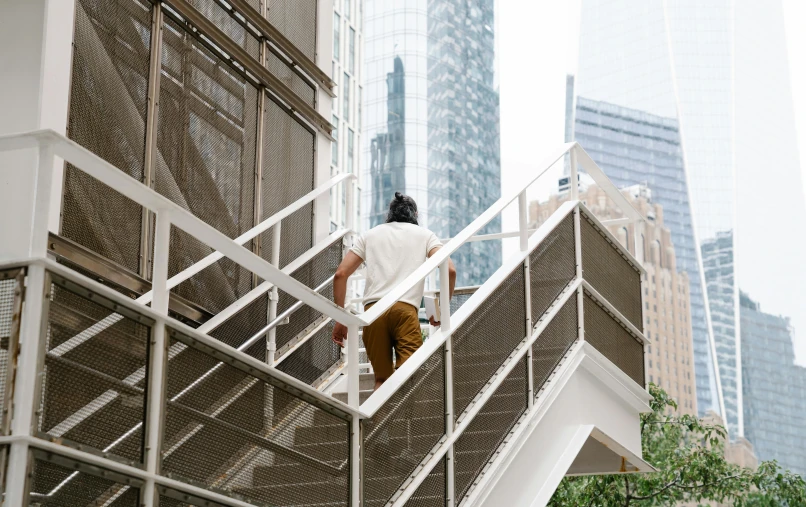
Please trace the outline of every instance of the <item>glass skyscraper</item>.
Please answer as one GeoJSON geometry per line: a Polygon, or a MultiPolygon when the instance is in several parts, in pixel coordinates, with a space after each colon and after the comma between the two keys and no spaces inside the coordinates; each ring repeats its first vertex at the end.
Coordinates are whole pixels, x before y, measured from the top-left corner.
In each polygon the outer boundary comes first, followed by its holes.
{"type": "Polygon", "coordinates": [[[806,434],[803,430],[806,419],[806,368],[795,365],[790,320],[786,318],[762,312],[759,304],[752,300],[748,295],[741,293],[741,342],[743,362],[745,437],[753,443],[755,452],[760,460],[778,460],[781,466],[806,477],[806,434]]]}
{"type": "MultiPolygon", "coordinates": [[[[388,204],[396,190],[411,195],[418,203],[420,224],[432,230],[441,238],[451,238],[500,197],[499,102],[494,82],[494,0],[409,0],[402,2],[367,0],[365,7],[365,120],[362,211],[366,226],[371,227],[383,222],[388,204]]],[[[501,243],[489,241],[469,243],[452,257],[457,266],[459,286],[482,283],[501,263],[501,243]]],[[[484,232],[500,232],[500,219],[489,224],[484,232]]]]}
{"type": "MultiPolygon", "coordinates": [[[[692,284],[692,310],[699,411],[713,410],[725,416],[731,436],[743,436],[742,381],[739,310],[739,287],[749,290],[777,312],[792,316],[795,327],[806,329],[806,301],[799,287],[806,286],[806,273],[794,252],[806,249],[806,232],[802,225],[804,205],[796,145],[780,2],[752,2],[748,0],[720,0],[708,3],[691,0],[582,0],[579,57],[575,88],[576,97],[630,109],[676,121],[682,164],[675,177],[684,189],[674,199],[678,206],[689,207],[690,221],[688,236],[677,233],[673,244],[688,249],[692,284]],[[720,252],[709,261],[732,260],[727,265],[705,266],[705,257],[720,252]],[[695,298],[702,297],[703,304],[698,310],[695,298]]],[[[655,161],[636,161],[636,179],[621,183],[640,183],[660,171],[655,161]]]]}

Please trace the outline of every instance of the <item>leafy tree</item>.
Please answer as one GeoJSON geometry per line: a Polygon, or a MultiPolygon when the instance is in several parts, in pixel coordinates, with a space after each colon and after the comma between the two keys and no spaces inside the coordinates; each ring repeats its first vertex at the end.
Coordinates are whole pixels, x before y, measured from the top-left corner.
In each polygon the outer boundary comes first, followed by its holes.
{"type": "Polygon", "coordinates": [[[644,459],[659,470],[655,473],[573,477],[564,479],[548,505],[552,507],[626,507],[673,506],[685,502],[697,503],[716,502],[742,507],[806,507],[806,482],[798,475],[782,471],[776,462],[764,462],[754,471],[726,462],[723,443],[727,436],[725,429],[689,415],[674,415],[670,411],[678,406],[660,387],[650,383],[652,412],[641,416],[641,430],[644,459]]]}

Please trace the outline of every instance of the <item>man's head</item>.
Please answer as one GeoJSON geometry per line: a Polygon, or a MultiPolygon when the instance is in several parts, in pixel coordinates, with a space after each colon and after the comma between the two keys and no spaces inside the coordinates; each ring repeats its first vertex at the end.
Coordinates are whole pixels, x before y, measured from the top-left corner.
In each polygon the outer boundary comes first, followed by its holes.
{"type": "Polygon", "coordinates": [[[418,215],[416,202],[411,198],[399,192],[395,192],[395,195],[389,205],[389,209],[386,220],[387,223],[395,222],[410,223],[418,225],[417,217],[418,215]]]}

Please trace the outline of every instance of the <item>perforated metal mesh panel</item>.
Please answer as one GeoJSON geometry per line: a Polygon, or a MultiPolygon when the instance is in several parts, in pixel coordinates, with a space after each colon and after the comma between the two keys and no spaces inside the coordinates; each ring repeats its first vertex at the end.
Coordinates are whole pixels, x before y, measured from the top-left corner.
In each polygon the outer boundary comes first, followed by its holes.
{"type": "Polygon", "coordinates": [[[363,421],[364,506],[380,506],[385,504],[414,471],[427,454],[445,434],[444,375],[444,348],[439,348],[423,365],[378,411],[373,418],[363,421]]]}
{"type": "Polygon", "coordinates": [[[593,346],[641,386],[645,386],[644,355],[643,344],[635,337],[619,322],[602,307],[587,291],[584,300],[584,312],[585,340],[593,346]]]}
{"type": "Polygon", "coordinates": [[[288,39],[312,61],[316,61],[317,6],[317,0],[272,0],[269,7],[268,16],[269,21],[288,39]]]}
{"type": "Polygon", "coordinates": [[[528,394],[526,360],[525,356],[513,369],[462,434],[457,440],[454,447],[455,463],[455,487],[457,504],[462,500],[474,482],[494,455],[527,407],[528,394]]]}
{"type": "MultiPolygon", "coordinates": [[[[163,25],[163,54],[158,126],[158,151],[155,180],[156,190],[229,237],[234,238],[252,227],[254,220],[254,184],[257,118],[257,90],[172,21],[166,20],[163,25]]],[[[218,312],[246,293],[252,286],[252,274],[228,259],[223,259],[175,288],[174,292],[214,313],[218,312]]],[[[174,227],[171,232],[169,275],[175,274],[212,252],[210,248],[174,227]]]]}
{"type": "Polygon", "coordinates": [[[607,237],[597,229],[584,213],[581,217],[582,263],[584,278],[627,319],[637,327],[642,326],[642,309],[640,272],[625,258],[617,247],[609,241],[607,237]]]}
{"type": "Polygon", "coordinates": [[[575,292],[566,302],[539,336],[532,346],[533,384],[534,396],[538,396],[540,390],[557,367],[564,356],[578,338],[578,320],[577,297],[575,292]]]}
{"type": "MultiPolygon", "coordinates": [[[[7,388],[11,383],[10,355],[16,350],[18,341],[18,327],[19,321],[14,321],[15,313],[17,313],[16,318],[20,319],[18,313],[21,309],[22,289],[22,277],[24,277],[24,271],[19,269],[0,271],[0,411],[0,435],[6,435],[11,392],[7,388]]],[[[2,466],[2,458],[0,458],[0,466],[2,466]]]]}
{"type": "Polygon", "coordinates": [[[515,348],[526,336],[526,325],[525,290],[523,268],[519,266],[493,293],[477,311],[455,330],[453,335],[454,389],[454,407],[457,418],[462,413],[515,348]]]}
{"type": "MultiPolygon", "coordinates": [[[[314,181],[314,157],[315,135],[304,127],[286,111],[267,97],[264,109],[264,127],[262,177],[262,220],[268,218],[305,195],[313,189],[314,181]]],[[[312,246],[313,238],[313,203],[303,207],[282,221],[280,267],[285,266],[312,246]]],[[[261,247],[261,254],[266,260],[271,259],[271,244],[272,230],[260,235],[261,247]]]]}
{"type": "Polygon", "coordinates": [[[298,348],[289,353],[289,357],[277,366],[279,370],[308,384],[316,385],[342,363],[341,349],[333,343],[331,338],[334,325],[331,321],[298,348]]]}
{"type": "MultiPolygon", "coordinates": [[[[337,240],[318,255],[292,273],[293,278],[310,288],[316,288],[333,275],[342,259],[342,246],[341,241],[337,240]]],[[[302,305],[290,318],[288,324],[277,326],[276,339],[278,350],[292,341],[302,333],[315,321],[321,317],[321,313],[306,305],[302,305]]],[[[295,298],[284,292],[280,291],[278,305],[278,315],[286,310],[298,301],[295,298]]],[[[324,298],[333,299],[332,283],[319,292],[324,298]]]]}
{"type": "Polygon", "coordinates": [[[136,480],[105,471],[64,458],[36,452],[29,481],[29,505],[56,507],[96,506],[125,507],[138,507],[140,500],[140,482],[136,480]]]}
{"type": "MultiPolygon", "coordinates": [[[[195,348],[186,347],[168,366],[165,432],[162,449],[163,471],[177,478],[244,498],[251,503],[277,505],[298,505],[322,503],[345,506],[348,498],[347,462],[349,454],[348,422],[268,384],[261,379],[232,364],[220,363],[215,357],[195,348]],[[326,442],[312,444],[296,437],[306,429],[315,427],[324,434],[338,432],[340,437],[326,442]],[[277,480],[284,473],[294,477],[294,483],[282,483],[277,480]],[[282,411],[276,408],[278,398],[283,398],[282,411]]],[[[187,338],[171,330],[171,348],[181,341],[187,345],[187,338]]]]}
{"type": "Polygon", "coordinates": [[[444,507],[446,500],[446,490],[445,475],[446,469],[444,457],[428,475],[406,503],[406,507],[444,507]]]}
{"type": "MultiPolygon", "coordinates": [[[[151,4],[144,0],[77,0],[76,11],[68,133],[69,137],[139,181],[144,179],[145,131],[151,27],[151,4]]],[[[68,164],[65,177],[64,191],[62,235],[138,273],[142,219],[142,210],[140,206],[68,164]]]]}
{"type": "Polygon", "coordinates": [[[158,487],[159,494],[159,507],[224,507],[224,504],[192,496],[182,492],[168,488],[162,487],[158,487]]]}
{"type": "Polygon", "coordinates": [[[63,439],[67,445],[79,444],[134,462],[141,462],[143,453],[143,429],[147,387],[146,370],[150,329],[150,321],[123,309],[113,312],[115,305],[94,293],[90,301],[87,293],[54,276],[48,315],[48,335],[40,406],[39,431],[47,437],[63,439]],[[98,333],[100,322],[115,323],[98,333]]]}
{"type": "Polygon", "coordinates": [[[537,322],[563,290],[576,277],[575,245],[574,222],[573,214],[569,214],[535,249],[530,255],[531,312],[533,324],[537,322]]]}
{"type": "Polygon", "coordinates": [[[267,52],[266,66],[270,72],[302,99],[311,106],[315,107],[315,99],[316,95],[315,90],[306,80],[298,75],[286,62],[283,58],[277,56],[271,52],[267,52]]]}
{"type": "Polygon", "coordinates": [[[211,21],[226,35],[245,50],[255,60],[259,59],[260,42],[214,0],[188,0],[201,14],[211,21]]]}
{"type": "MultiPolygon", "coordinates": [[[[209,333],[213,337],[235,348],[241,348],[242,344],[267,325],[268,294],[258,298],[209,333]]],[[[264,362],[266,358],[266,344],[265,339],[260,341],[262,347],[249,347],[249,354],[264,362]]]]}

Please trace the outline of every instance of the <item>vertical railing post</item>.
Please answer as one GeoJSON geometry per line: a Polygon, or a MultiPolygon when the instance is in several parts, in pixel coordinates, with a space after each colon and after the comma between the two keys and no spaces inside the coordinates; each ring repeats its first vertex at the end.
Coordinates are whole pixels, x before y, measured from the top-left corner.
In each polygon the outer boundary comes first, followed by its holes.
{"type": "MultiPolygon", "coordinates": [[[[578,203],[574,211],[575,258],[576,268],[576,277],[579,281],[583,279],[582,251],[581,230],[581,209],[578,203]]],[[[581,283],[577,290],[578,331],[578,338],[580,341],[584,340],[584,310],[583,306],[584,298],[584,290],[581,283]]]]}
{"type": "MultiPolygon", "coordinates": [[[[27,269],[23,308],[20,318],[19,353],[13,385],[11,431],[12,436],[29,437],[33,434],[41,382],[40,370],[46,344],[48,311],[50,295],[50,277],[42,264],[31,264],[27,269]]],[[[55,160],[52,147],[48,144],[39,146],[36,180],[34,187],[31,236],[25,239],[29,242],[29,257],[34,258],[45,258],[47,254],[48,228],[50,211],[53,170],[55,160]]],[[[25,439],[13,441],[10,445],[6,480],[5,505],[27,505],[26,489],[29,467],[29,444],[25,439]]]]}
{"type": "MultiPolygon", "coordinates": [[[[152,284],[153,294],[152,309],[163,317],[156,321],[152,330],[150,344],[148,390],[146,420],[146,471],[151,474],[160,473],[161,457],[161,446],[164,416],[164,393],[166,380],[167,340],[166,320],[168,315],[169,293],[167,286],[171,219],[168,211],[158,211],[156,218],[154,258],[152,284]]],[[[158,504],[154,479],[145,480],[143,491],[143,502],[146,507],[158,504]]]]}
{"type": "MultiPolygon", "coordinates": [[[[351,407],[358,408],[360,404],[359,391],[360,376],[359,371],[359,328],[357,324],[349,324],[348,328],[347,347],[347,359],[348,403],[351,407]]],[[[359,507],[361,499],[360,482],[361,473],[360,456],[361,442],[360,421],[354,414],[351,421],[350,442],[350,487],[351,507],[359,507]]]]}
{"type": "Polygon", "coordinates": [[[577,144],[570,150],[570,176],[569,184],[570,200],[579,200],[579,182],[577,160],[577,144]]]}
{"type": "MultiPolygon", "coordinates": [[[[280,221],[272,228],[271,264],[275,267],[279,269],[280,265],[281,237],[282,231],[281,226],[282,222],[280,221]]],[[[276,325],[269,330],[267,338],[267,363],[270,367],[274,367],[276,351],[276,325]]],[[[279,289],[275,284],[271,289],[269,297],[268,322],[273,322],[277,316],[277,310],[279,298],[279,289]]]]}
{"type": "MultiPolygon", "coordinates": [[[[345,228],[351,231],[355,229],[355,201],[354,190],[355,178],[348,178],[344,183],[346,187],[345,191],[346,193],[345,198],[346,202],[345,221],[345,228]]],[[[350,168],[350,172],[352,173],[353,168],[350,168]]]]}
{"type": "MultiPolygon", "coordinates": [[[[440,317],[440,328],[445,337],[444,363],[445,393],[445,429],[447,438],[451,438],[454,431],[454,403],[452,345],[451,311],[450,306],[449,262],[448,258],[439,265],[439,276],[440,288],[439,295],[440,317]]],[[[446,507],[453,507],[455,503],[455,471],[454,448],[452,445],[446,453],[446,507]]]]}
{"type": "MultiPolygon", "coordinates": [[[[525,253],[528,249],[528,206],[527,201],[526,188],[519,195],[518,199],[519,211],[519,224],[520,250],[525,253]]],[[[530,260],[528,254],[524,260],[525,302],[525,326],[527,339],[531,336],[532,329],[531,306],[530,267],[530,260]]],[[[533,345],[528,347],[526,354],[527,366],[527,380],[528,406],[532,408],[534,401],[534,388],[532,370],[533,345]]]]}
{"type": "Polygon", "coordinates": [[[348,399],[348,404],[352,407],[357,407],[360,405],[359,394],[359,382],[360,378],[359,371],[359,330],[358,325],[352,324],[348,326],[347,351],[348,399]]]}
{"type": "Polygon", "coordinates": [[[523,253],[528,249],[528,223],[526,190],[525,189],[518,195],[519,217],[519,227],[520,249],[523,253]]]}

